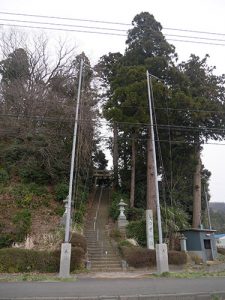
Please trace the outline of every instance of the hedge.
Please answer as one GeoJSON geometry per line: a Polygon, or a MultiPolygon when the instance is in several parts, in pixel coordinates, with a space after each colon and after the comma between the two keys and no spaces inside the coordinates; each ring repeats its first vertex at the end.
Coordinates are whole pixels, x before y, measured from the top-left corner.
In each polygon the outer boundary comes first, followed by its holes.
{"type": "Polygon", "coordinates": [[[72,247],[79,247],[83,249],[85,253],[87,250],[87,244],[86,239],[83,235],[76,233],[72,233],[72,235],[70,241],[72,247]]]}
{"type": "Polygon", "coordinates": [[[121,246],[120,250],[121,248],[122,255],[128,264],[129,266],[137,268],[146,267],[152,267],[156,265],[156,257],[155,250],[146,249],[146,248],[137,247],[133,247],[121,246]]]}
{"type": "MultiPolygon", "coordinates": [[[[120,246],[120,250],[124,259],[125,259],[129,266],[137,268],[149,267],[153,267],[156,266],[156,254],[155,250],[152,250],[135,246],[131,247],[124,246],[120,246]]],[[[169,251],[168,254],[168,263],[171,264],[178,265],[182,265],[187,263],[187,255],[185,252],[177,251],[169,251]]]]}
{"type": "MultiPolygon", "coordinates": [[[[60,250],[52,251],[40,251],[23,249],[15,248],[6,248],[4,249],[0,249],[0,272],[14,273],[19,272],[31,272],[35,271],[40,272],[59,272],[60,260],[60,256],[61,252],[60,250]]],[[[82,267],[85,255],[85,253],[83,249],[79,247],[73,247],[71,254],[71,272],[76,270],[82,267]]]]}

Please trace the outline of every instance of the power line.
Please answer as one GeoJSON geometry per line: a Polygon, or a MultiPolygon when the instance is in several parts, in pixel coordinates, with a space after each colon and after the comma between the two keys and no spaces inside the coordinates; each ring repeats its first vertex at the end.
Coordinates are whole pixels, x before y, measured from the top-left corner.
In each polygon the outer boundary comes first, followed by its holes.
{"type": "Polygon", "coordinates": [[[43,15],[31,14],[18,13],[4,12],[0,11],[0,14],[12,15],[16,16],[20,16],[31,17],[40,18],[57,19],[61,20],[76,21],[84,22],[97,23],[119,25],[126,26],[130,26],[131,24],[119,22],[104,21],[98,20],[85,19],[77,18],[62,17],[56,16],[43,15]]]}
{"type": "Polygon", "coordinates": [[[179,42],[191,43],[198,44],[212,45],[215,46],[225,46],[225,44],[215,43],[202,42],[198,41],[181,40],[179,39],[171,39],[169,38],[167,39],[168,41],[179,42]]]}
{"type": "MultiPolygon", "coordinates": [[[[88,26],[71,24],[53,23],[49,22],[37,21],[19,20],[15,19],[4,19],[0,18],[0,21],[13,22],[23,23],[36,24],[44,25],[59,26],[71,27],[80,28],[91,29],[104,30],[122,32],[127,32],[127,30],[114,28],[104,27],[88,26]]],[[[165,36],[172,37],[188,38],[192,39],[196,39],[214,41],[218,41],[225,42],[225,39],[217,39],[204,37],[194,36],[181,35],[171,34],[165,34],[165,36]]],[[[126,34],[123,35],[126,36],[126,34]]],[[[8,24],[3,24],[6,25],[8,24]]]]}
{"type": "MultiPolygon", "coordinates": [[[[105,35],[118,36],[122,36],[124,37],[128,35],[124,34],[108,32],[97,31],[83,30],[74,29],[58,28],[54,27],[38,26],[30,26],[14,24],[6,23],[1,23],[0,25],[12,27],[25,28],[34,29],[51,30],[55,31],[74,32],[82,33],[95,34],[105,35]]],[[[45,24],[53,26],[65,26],[92,29],[112,31],[118,31],[120,32],[125,30],[123,30],[113,28],[109,28],[95,27],[78,25],[60,24],[49,23],[43,22],[32,21],[12,20],[0,19],[2,21],[9,21],[36,24],[45,24]]],[[[182,42],[188,43],[201,44],[217,46],[225,46],[225,44],[221,43],[211,43],[203,41],[188,40],[168,38],[167,40],[169,41],[182,42]]],[[[175,35],[165,34],[165,36],[171,36],[187,38],[194,39],[208,40],[215,41],[224,41],[225,43],[225,40],[221,39],[216,39],[199,37],[175,35]]]]}
{"type": "MultiPolygon", "coordinates": [[[[114,25],[129,26],[133,25],[130,23],[118,22],[99,20],[88,19],[78,18],[63,17],[46,15],[33,14],[17,13],[0,11],[0,14],[6,15],[21,16],[26,17],[41,18],[54,19],[72,21],[87,22],[94,23],[98,23],[114,25]]],[[[163,26],[163,30],[177,31],[186,32],[196,33],[203,34],[214,35],[225,36],[225,33],[215,32],[204,31],[187,29],[180,28],[164,27],[163,26]]]]}
{"type": "MultiPolygon", "coordinates": [[[[216,134],[217,132],[224,133],[225,133],[225,128],[212,127],[200,126],[199,127],[195,126],[189,126],[175,125],[169,124],[171,125],[163,124],[158,124],[157,127],[162,130],[162,129],[166,129],[166,131],[169,127],[171,130],[182,131],[190,131],[194,132],[198,131],[211,132],[216,134]]],[[[60,124],[63,123],[72,123],[72,119],[71,121],[67,120],[62,120],[55,118],[45,118],[38,116],[29,116],[23,118],[28,119],[36,119],[37,121],[48,122],[48,121],[60,124]]],[[[135,123],[129,122],[116,122],[117,124],[129,126],[133,127],[134,126],[138,126],[147,127],[152,126],[148,123],[143,123],[133,122],[135,123]]],[[[101,120],[79,119],[79,123],[83,124],[92,122],[101,123],[108,125],[112,125],[108,122],[110,121],[101,120]]],[[[19,116],[11,115],[0,115],[0,116],[7,117],[12,117],[16,118],[19,116]]],[[[40,124],[39,128],[43,128],[45,126],[40,124]]],[[[153,124],[154,128],[157,124],[153,124]]]]}
{"type": "MultiPolygon", "coordinates": [[[[184,108],[180,108],[162,107],[155,107],[155,110],[175,111],[179,111],[191,113],[210,113],[221,114],[225,114],[225,111],[219,110],[205,110],[184,108]]],[[[118,104],[117,108],[144,108],[148,109],[148,106],[129,105],[124,105],[122,103],[120,107],[118,104]]],[[[225,107],[224,108],[225,110],[225,107]]]]}
{"type": "Polygon", "coordinates": [[[0,24],[1,25],[3,25],[11,27],[27,28],[31,29],[35,29],[52,30],[56,31],[73,32],[85,33],[96,34],[106,35],[117,36],[126,36],[122,34],[112,33],[93,31],[87,31],[72,29],[58,28],[48,27],[30,26],[23,25],[7,24],[0,24]]]}
{"type": "MultiPolygon", "coordinates": [[[[111,31],[126,32],[126,30],[119,29],[113,28],[102,27],[90,26],[79,25],[71,24],[53,23],[48,22],[36,21],[19,20],[13,19],[4,19],[0,18],[0,21],[13,22],[26,23],[33,24],[48,25],[59,26],[74,27],[90,29],[107,30],[111,31]]],[[[126,36],[125,33],[124,36],[126,36]]],[[[3,24],[6,25],[8,24],[3,24]]]]}

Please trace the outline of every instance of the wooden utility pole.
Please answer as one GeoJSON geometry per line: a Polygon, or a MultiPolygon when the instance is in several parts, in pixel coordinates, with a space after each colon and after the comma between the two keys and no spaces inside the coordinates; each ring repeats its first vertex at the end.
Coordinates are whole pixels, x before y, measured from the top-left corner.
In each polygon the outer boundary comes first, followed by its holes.
{"type": "Polygon", "coordinates": [[[113,164],[114,178],[113,187],[114,189],[118,187],[118,128],[116,123],[114,123],[113,128],[113,164]]]}
{"type": "Polygon", "coordinates": [[[195,228],[200,228],[201,224],[201,174],[202,164],[200,155],[201,155],[200,149],[201,148],[197,149],[197,155],[196,153],[197,159],[197,163],[195,172],[194,177],[193,197],[193,214],[192,227],[195,228]]]}
{"type": "Polygon", "coordinates": [[[154,217],[156,214],[156,197],[155,178],[154,162],[153,151],[152,142],[151,131],[151,127],[149,126],[147,130],[148,130],[147,145],[147,195],[146,204],[147,202],[146,208],[152,210],[154,217]]]}
{"type": "Polygon", "coordinates": [[[135,135],[133,132],[132,139],[132,150],[131,167],[131,180],[130,197],[130,206],[133,207],[134,207],[135,191],[135,177],[136,157],[136,150],[135,139],[135,135]]]}

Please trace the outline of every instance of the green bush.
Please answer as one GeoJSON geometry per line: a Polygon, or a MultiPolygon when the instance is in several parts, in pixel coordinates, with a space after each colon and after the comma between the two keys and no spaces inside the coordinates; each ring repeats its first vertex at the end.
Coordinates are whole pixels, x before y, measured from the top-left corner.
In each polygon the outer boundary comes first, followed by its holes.
{"type": "Polygon", "coordinates": [[[0,183],[6,183],[9,179],[9,175],[5,169],[1,168],[0,169],[0,183]]]}
{"type": "Polygon", "coordinates": [[[19,169],[19,174],[23,181],[28,183],[33,182],[35,182],[39,184],[45,184],[49,182],[50,178],[45,169],[40,164],[36,158],[34,157],[30,157],[19,169]]]}
{"type": "Polygon", "coordinates": [[[187,254],[185,252],[179,251],[169,251],[168,254],[168,260],[169,264],[178,265],[186,264],[187,262],[187,254]]]}
{"type": "Polygon", "coordinates": [[[75,211],[74,216],[73,214],[73,219],[74,223],[79,224],[83,224],[84,220],[84,218],[86,210],[86,203],[82,202],[81,203],[77,203],[77,207],[78,207],[75,211]]]}
{"type": "Polygon", "coordinates": [[[28,209],[24,209],[16,214],[13,218],[13,222],[16,226],[16,232],[15,241],[20,242],[21,242],[25,239],[27,235],[30,231],[31,225],[31,214],[29,210],[28,209]]]}
{"type": "Polygon", "coordinates": [[[86,254],[87,249],[87,245],[86,238],[84,236],[77,233],[72,233],[72,235],[70,241],[72,248],[74,247],[78,247],[83,249],[86,254]]]}
{"type": "Polygon", "coordinates": [[[73,216],[73,220],[75,224],[81,224],[83,223],[83,219],[84,215],[82,211],[78,210],[76,210],[73,216]]]}
{"type": "MultiPolygon", "coordinates": [[[[125,241],[124,241],[119,244],[119,248],[121,252],[123,257],[127,262],[130,266],[137,268],[144,267],[152,267],[156,265],[156,254],[155,250],[152,250],[144,248],[134,246],[130,245],[126,245],[125,241]]],[[[178,265],[182,265],[187,263],[187,255],[185,252],[177,251],[169,251],[168,254],[168,262],[169,264],[178,265]]]]}
{"type": "Polygon", "coordinates": [[[113,229],[112,231],[111,229],[110,236],[110,237],[116,241],[120,241],[122,237],[122,233],[117,229],[113,229]]]}
{"type": "Polygon", "coordinates": [[[21,184],[21,183],[13,185],[9,191],[12,196],[19,197],[24,197],[28,194],[31,194],[37,196],[44,196],[49,193],[48,192],[46,187],[42,185],[38,185],[38,184],[31,182],[33,183],[21,184]]]}
{"type": "Polygon", "coordinates": [[[32,203],[33,197],[33,195],[32,194],[28,194],[23,197],[20,197],[16,199],[16,203],[18,208],[30,208],[32,203]]]}
{"type": "Polygon", "coordinates": [[[55,188],[56,200],[60,202],[62,202],[68,195],[69,190],[68,188],[68,184],[62,183],[61,183],[55,186],[55,188]]]}
{"type": "Polygon", "coordinates": [[[218,247],[217,250],[218,253],[224,255],[225,255],[225,248],[218,247]]]}
{"type": "Polygon", "coordinates": [[[140,208],[132,207],[134,208],[129,208],[126,210],[126,214],[128,221],[136,221],[144,218],[145,213],[144,209],[140,208]]]}
{"type": "Polygon", "coordinates": [[[121,248],[122,247],[136,247],[127,240],[123,240],[121,241],[120,241],[118,245],[119,247],[120,250],[121,248]]]}
{"type": "Polygon", "coordinates": [[[145,220],[141,220],[139,221],[133,221],[128,224],[126,228],[126,233],[128,238],[132,238],[136,240],[140,246],[146,247],[146,222],[145,220]]]}
{"type": "Polygon", "coordinates": [[[58,206],[54,209],[54,213],[57,215],[62,217],[65,211],[65,207],[63,206],[59,206],[58,208],[58,206]]]}
{"type": "MultiPolygon", "coordinates": [[[[60,250],[52,251],[41,251],[29,250],[14,248],[8,249],[0,249],[0,272],[14,273],[19,272],[31,272],[35,271],[42,272],[59,272],[60,256],[60,250]]],[[[71,254],[71,271],[74,271],[82,267],[84,259],[85,254],[82,248],[77,247],[72,249],[71,254]]]]}
{"type": "Polygon", "coordinates": [[[145,249],[147,248],[135,247],[136,246],[133,247],[121,246],[121,250],[123,258],[125,259],[129,266],[137,268],[150,267],[152,267],[156,265],[156,255],[155,250],[145,249]]]}
{"type": "Polygon", "coordinates": [[[13,242],[13,238],[12,235],[8,234],[0,234],[0,249],[2,248],[6,248],[11,246],[13,242]]]}

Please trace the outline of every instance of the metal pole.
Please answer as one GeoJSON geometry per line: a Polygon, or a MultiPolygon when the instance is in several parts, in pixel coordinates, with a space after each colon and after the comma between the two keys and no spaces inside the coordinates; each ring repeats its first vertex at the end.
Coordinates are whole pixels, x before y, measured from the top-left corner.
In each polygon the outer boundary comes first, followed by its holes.
{"type": "Polygon", "coordinates": [[[80,64],[79,78],[78,91],[76,107],[75,119],[74,128],[73,140],[72,153],[71,159],[70,178],[69,187],[68,204],[68,208],[66,217],[65,236],[65,243],[68,243],[69,241],[70,226],[71,212],[72,193],[73,181],[74,168],[75,156],[76,148],[77,134],[78,122],[78,118],[80,99],[81,90],[82,74],[83,66],[84,62],[82,58],[80,64]]]}
{"type": "Polygon", "coordinates": [[[162,244],[162,233],[161,218],[161,214],[159,200],[159,193],[158,186],[157,173],[156,154],[155,145],[154,130],[153,126],[152,107],[151,90],[151,86],[150,82],[151,78],[149,73],[148,71],[146,72],[147,78],[148,95],[149,107],[150,123],[151,131],[152,143],[153,153],[154,165],[155,179],[156,197],[157,216],[158,224],[158,230],[159,240],[159,244],[162,244]]]}

